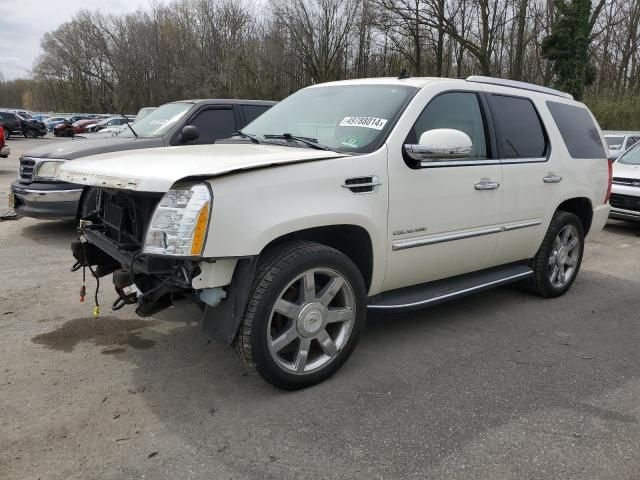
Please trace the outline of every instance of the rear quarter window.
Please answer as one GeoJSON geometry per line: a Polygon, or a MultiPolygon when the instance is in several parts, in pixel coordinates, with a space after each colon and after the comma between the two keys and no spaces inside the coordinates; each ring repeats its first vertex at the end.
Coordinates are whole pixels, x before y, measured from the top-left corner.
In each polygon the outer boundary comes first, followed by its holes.
{"type": "Polygon", "coordinates": [[[586,108],[551,101],[547,101],[546,104],[559,130],[565,144],[572,158],[593,159],[603,159],[607,157],[601,138],[600,133],[589,112],[586,108]]]}

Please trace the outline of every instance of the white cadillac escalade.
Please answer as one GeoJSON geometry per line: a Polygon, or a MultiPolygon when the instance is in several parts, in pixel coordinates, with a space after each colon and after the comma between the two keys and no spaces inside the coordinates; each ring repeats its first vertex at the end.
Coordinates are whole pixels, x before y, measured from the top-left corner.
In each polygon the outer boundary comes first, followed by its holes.
{"type": "Polygon", "coordinates": [[[152,315],[181,299],[194,300],[201,307],[204,328],[214,337],[234,345],[241,359],[275,386],[293,390],[325,380],[347,360],[363,330],[367,309],[390,310],[418,308],[517,280],[532,292],[545,297],[561,296],[572,286],[580,268],[586,234],[599,231],[608,219],[611,172],[600,129],[587,107],[561,92],[528,84],[483,77],[460,80],[432,78],[386,78],[335,82],[307,87],[272,108],[231,139],[208,146],[179,147],[104,154],[68,163],[61,168],[61,180],[100,188],[94,210],[80,222],[79,240],[72,245],[78,268],[86,265],[97,276],[112,274],[118,297],[113,308],[136,303],[139,316],[152,315]]]}

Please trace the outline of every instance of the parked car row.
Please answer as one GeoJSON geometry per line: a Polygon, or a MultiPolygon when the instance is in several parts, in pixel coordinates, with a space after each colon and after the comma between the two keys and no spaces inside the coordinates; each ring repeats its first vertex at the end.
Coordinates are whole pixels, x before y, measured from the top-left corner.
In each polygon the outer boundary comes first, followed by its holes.
{"type": "Polygon", "coordinates": [[[603,131],[606,140],[610,158],[615,160],[625,151],[640,141],[640,132],[636,131],[629,132],[621,131],[603,131]]]}

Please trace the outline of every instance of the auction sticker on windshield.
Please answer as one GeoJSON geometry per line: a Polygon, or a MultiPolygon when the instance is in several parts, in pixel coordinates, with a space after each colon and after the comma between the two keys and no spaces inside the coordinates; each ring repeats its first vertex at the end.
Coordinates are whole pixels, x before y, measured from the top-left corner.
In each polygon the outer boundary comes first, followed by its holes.
{"type": "Polygon", "coordinates": [[[358,127],[369,128],[377,130],[382,130],[386,123],[387,123],[387,119],[385,119],[374,117],[346,117],[340,122],[339,126],[346,127],[358,127]]]}

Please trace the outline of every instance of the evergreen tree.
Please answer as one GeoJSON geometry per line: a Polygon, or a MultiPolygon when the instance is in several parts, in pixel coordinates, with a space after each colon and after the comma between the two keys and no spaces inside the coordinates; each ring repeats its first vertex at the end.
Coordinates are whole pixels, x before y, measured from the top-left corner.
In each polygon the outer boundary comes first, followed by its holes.
{"type": "Polygon", "coordinates": [[[591,0],[554,0],[557,13],[557,17],[551,34],[543,40],[542,51],[543,56],[552,61],[558,88],[573,95],[578,100],[583,98],[586,85],[593,81],[593,75],[592,68],[589,63],[589,51],[590,37],[593,26],[591,19],[591,0]]]}

